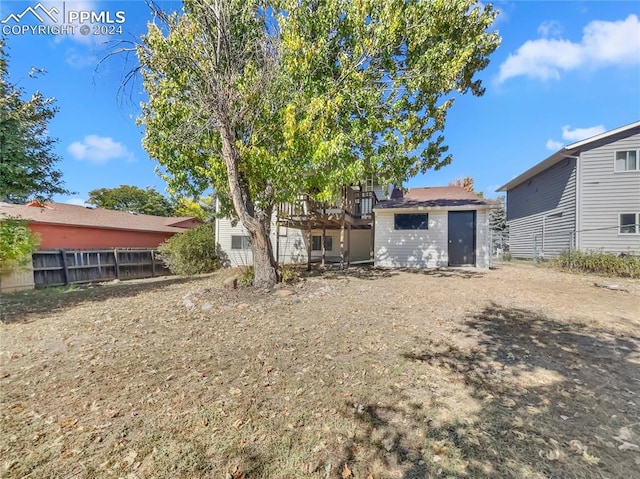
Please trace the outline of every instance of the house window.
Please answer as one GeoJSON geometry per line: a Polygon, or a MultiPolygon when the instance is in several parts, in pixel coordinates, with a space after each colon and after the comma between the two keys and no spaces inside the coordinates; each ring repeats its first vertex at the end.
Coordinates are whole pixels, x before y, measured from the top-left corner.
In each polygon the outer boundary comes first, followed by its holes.
{"type": "Polygon", "coordinates": [[[247,236],[232,236],[231,239],[231,249],[236,250],[250,249],[249,248],[249,237],[247,236]]]}
{"type": "MultiPolygon", "coordinates": [[[[322,236],[312,236],[312,251],[321,251],[322,240],[322,236]]],[[[325,236],[325,250],[328,251],[332,251],[332,239],[334,239],[330,236],[325,236]]]]}
{"type": "Polygon", "coordinates": [[[627,151],[619,151],[615,152],[615,172],[632,171],[636,171],[640,170],[640,161],[638,151],[634,150],[627,151]]]}
{"type": "Polygon", "coordinates": [[[394,214],[394,230],[410,230],[419,229],[424,230],[428,229],[428,214],[394,214]]]}
{"type": "Polygon", "coordinates": [[[640,234],[640,213],[623,213],[619,215],[619,234],[640,234]]]}

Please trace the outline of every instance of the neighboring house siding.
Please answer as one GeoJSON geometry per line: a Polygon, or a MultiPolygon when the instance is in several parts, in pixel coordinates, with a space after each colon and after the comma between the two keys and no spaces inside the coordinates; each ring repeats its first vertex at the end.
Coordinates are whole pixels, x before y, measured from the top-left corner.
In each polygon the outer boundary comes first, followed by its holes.
{"type": "Polygon", "coordinates": [[[128,248],[155,248],[175,234],[173,233],[135,231],[53,224],[36,223],[32,222],[29,225],[32,232],[40,235],[41,241],[39,249],[66,249],[75,248],[82,249],[113,248],[117,247],[128,248]]]}
{"type": "MultiPolygon", "coordinates": [[[[375,265],[381,267],[422,267],[431,268],[448,266],[448,210],[421,210],[420,213],[429,213],[429,225],[427,230],[394,230],[394,213],[411,212],[399,210],[377,210],[375,218],[375,265]]],[[[489,226],[489,213],[485,210],[477,210],[476,215],[476,267],[490,267],[489,226]]]]}
{"type": "Polygon", "coordinates": [[[626,137],[619,135],[602,140],[580,155],[580,210],[578,244],[581,250],[602,250],[615,253],[628,252],[640,253],[640,235],[620,235],[618,228],[618,214],[623,213],[640,213],[640,171],[614,172],[614,151],[629,150],[640,150],[640,131],[636,130],[635,134],[626,137]]]}
{"type": "Polygon", "coordinates": [[[514,257],[532,258],[537,254],[549,258],[555,257],[570,246],[571,232],[575,229],[576,193],[576,159],[568,158],[517,186],[507,192],[507,221],[509,225],[509,248],[514,257]]]}

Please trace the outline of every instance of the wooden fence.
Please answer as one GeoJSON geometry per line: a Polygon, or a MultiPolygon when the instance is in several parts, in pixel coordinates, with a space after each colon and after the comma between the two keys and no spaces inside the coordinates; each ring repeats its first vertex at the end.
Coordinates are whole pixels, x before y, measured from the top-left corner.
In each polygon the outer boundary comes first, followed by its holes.
{"type": "Polygon", "coordinates": [[[146,278],[172,274],[157,257],[157,251],[152,249],[103,249],[101,250],[41,250],[33,253],[33,270],[35,286],[40,287],[57,286],[119,279],[120,280],[146,278]]]}

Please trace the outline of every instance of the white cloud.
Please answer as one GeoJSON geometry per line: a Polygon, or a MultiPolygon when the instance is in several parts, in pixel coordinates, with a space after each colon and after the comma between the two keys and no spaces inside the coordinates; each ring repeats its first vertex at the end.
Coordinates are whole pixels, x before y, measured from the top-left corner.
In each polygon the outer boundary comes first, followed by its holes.
{"type": "Polygon", "coordinates": [[[84,55],[78,52],[74,47],[66,51],[65,62],[73,68],[75,69],[90,68],[94,68],[98,65],[98,60],[96,56],[90,54],[84,55]]]}
{"type": "MultiPolygon", "coordinates": [[[[638,17],[632,13],[624,20],[612,22],[606,21],[593,21],[584,27],[582,40],[578,43],[565,39],[556,39],[542,38],[525,42],[514,54],[510,54],[506,61],[501,64],[498,79],[500,83],[517,76],[527,76],[543,80],[559,78],[562,72],[583,68],[595,68],[613,65],[631,65],[640,64],[640,23],[638,17]]],[[[538,29],[541,34],[546,36],[557,32],[557,27],[545,22],[538,29]]]]}
{"type": "Polygon", "coordinates": [[[552,37],[559,36],[562,32],[562,27],[560,23],[554,20],[546,21],[541,24],[538,28],[538,32],[541,36],[546,37],[552,37]]]}
{"type": "Polygon", "coordinates": [[[548,150],[555,151],[559,150],[565,145],[561,142],[560,142],[549,139],[546,143],[546,147],[548,150]]]}
{"type": "Polygon", "coordinates": [[[77,141],[68,146],[67,150],[76,160],[85,160],[91,163],[98,164],[103,164],[114,159],[120,159],[133,160],[133,154],[122,143],[114,141],[111,137],[101,137],[97,135],[87,135],[81,142],[77,141]]]}
{"type": "Polygon", "coordinates": [[[599,125],[585,128],[577,128],[571,129],[571,126],[567,125],[562,127],[562,137],[564,140],[576,142],[585,139],[602,133],[606,131],[606,129],[603,125],[599,125]]]}

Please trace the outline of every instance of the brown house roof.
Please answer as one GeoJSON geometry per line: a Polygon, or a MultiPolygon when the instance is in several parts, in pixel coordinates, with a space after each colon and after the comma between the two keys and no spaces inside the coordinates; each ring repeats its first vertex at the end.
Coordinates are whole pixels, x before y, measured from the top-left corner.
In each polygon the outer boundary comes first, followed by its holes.
{"type": "Polygon", "coordinates": [[[406,208],[436,208],[469,207],[490,208],[496,205],[494,201],[482,198],[458,186],[446,186],[444,187],[431,187],[411,188],[400,198],[381,201],[376,205],[375,209],[406,208]]]}
{"type": "Polygon", "coordinates": [[[199,219],[188,217],[164,217],[111,210],[99,208],[89,208],[81,206],[59,203],[46,203],[39,206],[19,205],[0,203],[0,217],[17,217],[31,222],[88,227],[173,233],[183,232],[187,228],[202,223],[199,219]]]}

